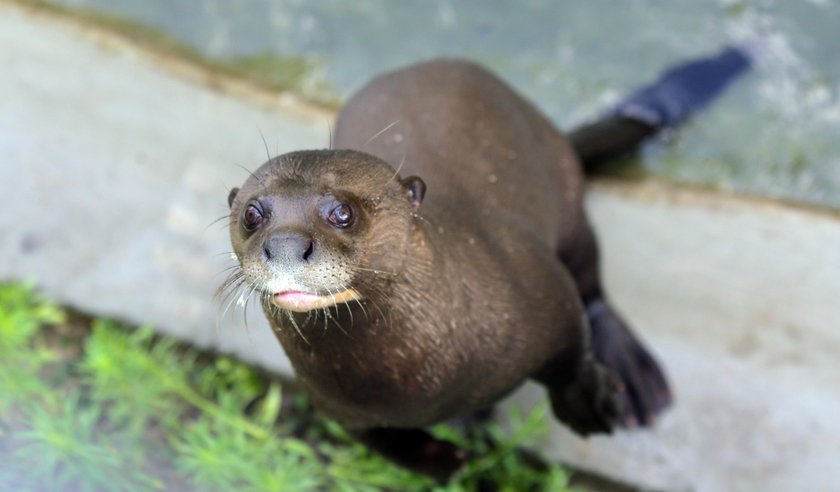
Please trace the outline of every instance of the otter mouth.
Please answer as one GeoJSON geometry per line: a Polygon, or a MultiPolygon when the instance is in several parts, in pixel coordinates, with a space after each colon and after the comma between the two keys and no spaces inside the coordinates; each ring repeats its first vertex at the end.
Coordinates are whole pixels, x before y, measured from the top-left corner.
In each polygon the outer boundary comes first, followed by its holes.
{"type": "Polygon", "coordinates": [[[362,296],[354,289],[348,289],[334,294],[320,295],[306,292],[296,291],[286,291],[273,294],[271,299],[272,303],[283,309],[298,312],[307,312],[312,310],[330,307],[337,304],[344,303],[359,299],[362,296]]]}

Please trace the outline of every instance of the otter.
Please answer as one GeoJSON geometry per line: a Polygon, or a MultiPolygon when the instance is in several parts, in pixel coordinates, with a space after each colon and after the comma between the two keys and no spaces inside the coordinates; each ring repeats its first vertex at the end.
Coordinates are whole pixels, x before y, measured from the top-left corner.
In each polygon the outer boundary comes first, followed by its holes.
{"type": "Polygon", "coordinates": [[[408,468],[445,480],[467,459],[456,445],[434,438],[422,429],[431,424],[484,410],[530,378],[545,386],[555,416],[578,434],[608,433],[618,426],[648,425],[671,401],[671,393],[661,367],[610,304],[601,285],[596,242],[582,205],[584,176],[573,146],[535,107],[489,71],[468,61],[444,60],[423,63],[380,76],[351,97],[338,116],[331,150],[296,151],[270,159],[229,195],[231,243],[239,266],[225,285],[229,290],[243,286],[259,296],[263,310],[314,405],[375,451],[408,468]]]}

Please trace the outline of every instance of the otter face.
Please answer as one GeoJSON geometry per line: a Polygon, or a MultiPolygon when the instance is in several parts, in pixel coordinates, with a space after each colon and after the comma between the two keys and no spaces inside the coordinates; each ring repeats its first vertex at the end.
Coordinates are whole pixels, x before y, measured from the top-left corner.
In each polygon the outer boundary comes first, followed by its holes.
{"type": "Polygon", "coordinates": [[[241,270],[234,272],[265,300],[285,310],[304,312],[366,297],[366,280],[378,274],[398,275],[406,251],[414,212],[422,200],[424,189],[422,180],[412,177],[398,182],[393,168],[375,157],[352,151],[306,151],[282,155],[267,162],[250,177],[241,188],[232,190],[228,198],[231,211],[231,242],[241,270]]]}

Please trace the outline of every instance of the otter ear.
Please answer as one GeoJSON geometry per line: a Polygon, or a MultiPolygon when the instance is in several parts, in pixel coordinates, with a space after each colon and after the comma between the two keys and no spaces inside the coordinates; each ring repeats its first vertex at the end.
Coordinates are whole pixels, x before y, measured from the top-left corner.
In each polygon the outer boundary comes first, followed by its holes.
{"type": "Polygon", "coordinates": [[[426,190],[426,186],[423,180],[416,176],[410,176],[401,180],[400,182],[408,195],[411,202],[415,209],[422,203],[426,190]]]}
{"type": "Polygon", "coordinates": [[[239,188],[235,187],[234,186],[229,193],[228,198],[228,203],[229,207],[231,207],[233,202],[237,195],[239,191],[239,188]]]}

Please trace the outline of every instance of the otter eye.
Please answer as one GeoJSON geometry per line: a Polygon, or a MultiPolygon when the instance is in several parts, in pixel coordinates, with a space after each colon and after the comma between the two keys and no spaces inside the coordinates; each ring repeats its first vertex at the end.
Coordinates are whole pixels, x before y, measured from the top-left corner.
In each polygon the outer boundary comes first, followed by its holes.
{"type": "Polygon", "coordinates": [[[243,214],[243,225],[246,231],[252,232],[262,224],[264,217],[262,212],[257,205],[252,203],[248,205],[243,214]]]}
{"type": "Polygon", "coordinates": [[[352,208],[346,204],[339,204],[331,210],[328,216],[328,221],[333,225],[340,228],[345,228],[351,225],[354,219],[352,208]]]}

